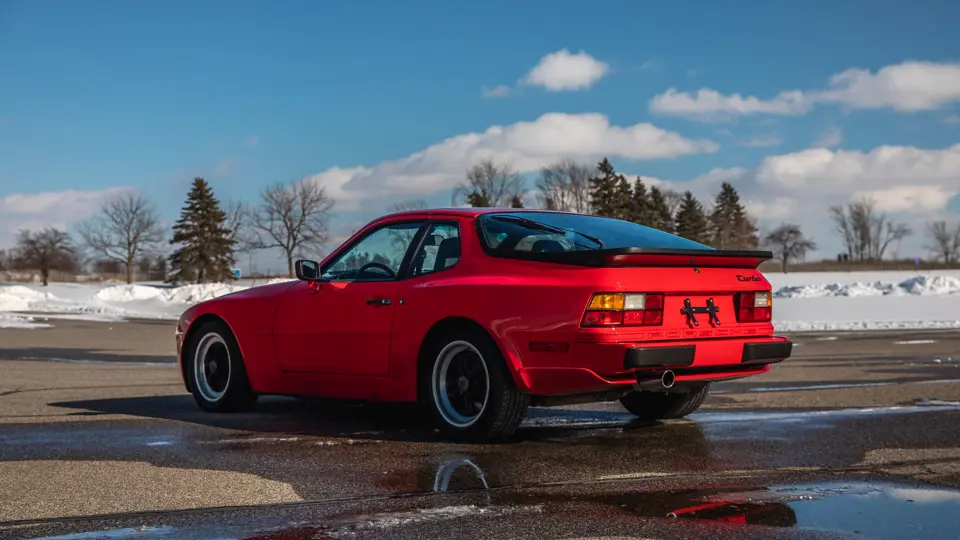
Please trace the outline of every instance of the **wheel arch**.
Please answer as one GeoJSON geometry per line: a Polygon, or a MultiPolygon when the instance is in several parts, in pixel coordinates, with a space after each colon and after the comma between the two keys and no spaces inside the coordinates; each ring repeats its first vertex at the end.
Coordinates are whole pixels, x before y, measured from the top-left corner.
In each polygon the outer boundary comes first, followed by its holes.
{"type": "Polygon", "coordinates": [[[465,316],[449,316],[438,321],[427,331],[419,346],[417,357],[417,399],[421,398],[421,373],[431,359],[426,358],[427,349],[429,344],[446,334],[461,331],[479,332],[489,337],[496,346],[505,360],[506,366],[517,388],[523,391],[527,390],[526,386],[519,373],[520,364],[519,357],[510,347],[505,347],[503,342],[497,338],[497,336],[475,320],[465,316]]]}
{"type": "Polygon", "coordinates": [[[187,391],[192,391],[189,380],[186,354],[188,354],[188,347],[192,345],[192,340],[203,325],[208,322],[219,322],[225,325],[230,332],[233,338],[241,352],[241,361],[243,361],[243,347],[238,338],[236,333],[231,325],[220,315],[213,313],[204,313],[192,321],[183,338],[183,347],[181,353],[180,369],[187,391]]]}

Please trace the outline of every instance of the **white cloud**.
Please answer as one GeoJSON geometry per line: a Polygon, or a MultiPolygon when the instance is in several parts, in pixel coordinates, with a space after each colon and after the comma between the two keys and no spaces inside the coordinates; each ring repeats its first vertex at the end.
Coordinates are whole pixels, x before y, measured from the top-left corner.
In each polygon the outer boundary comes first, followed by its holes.
{"type": "Polygon", "coordinates": [[[716,168],[689,181],[662,180],[654,179],[650,183],[678,191],[689,190],[706,205],[710,205],[724,181],[733,184],[751,215],[759,219],[761,225],[769,228],[784,221],[800,224],[806,234],[813,237],[827,256],[842,249],[841,243],[828,217],[828,207],[866,197],[874,198],[877,211],[886,212],[893,219],[911,225],[917,232],[905,242],[902,254],[922,253],[924,240],[921,232],[926,223],[945,213],[948,202],[960,192],[960,144],[941,149],[926,149],[896,146],[881,146],[867,152],[819,148],[766,157],[754,168],[716,168]]]}
{"type": "Polygon", "coordinates": [[[838,127],[832,127],[825,132],[822,136],[815,141],[812,146],[815,148],[831,148],[839,145],[842,141],[843,137],[842,130],[838,127]]]}
{"type": "MultiPolygon", "coordinates": [[[[786,221],[800,224],[805,233],[815,238],[824,253],[835,253],[843,249],[827,215],[830,206],[846,203],[862,197],[873,197],[878,211],[886,212],[894,219],[909,224],[921,232],[925,222],[944,212],[950,199],[960,193],[960,145],[940,149],[926,149],[898,146],[881,146],[866,152],[820,148],[767,157],[741,181],[734,183],[751,212],[769,226],[786,221]]],[[[923,235],[918,232],[904,244],[904,253],[923,253],[923,235]]]]}
{"type": "Polygon", "coordinates": [[[633,160],[668,158],[691,154],[716,152],[719,146],[711,141],[686,139],[680,135],[646,123],[624,126],[611,125],[604,115],[591,113],[583,114],[548,113],[532,121],[490,127],[483,132],[454,136],[406,157],[369,167],[363,166],[348,168],[334,167],[308,178],[311,182],[319,182],[335,200],[337,210],[381,210],[385,199],[418,198],[450,191],[463,180],[466,169],[478,160],[488,158],[510,165],[520,172],[531,172],[565,157],[593,163],[605,156],[633,160]]]}
{"type": "Polygon", "coordinates": [[[638,175],[645,184],[681,193],[689,191],[709,208],[720,189],[721,183],[728,182],[737,186],[741,185],[744,180],[749,178],[751,171],[741,167],[732,168],[715,168],[688,181],[667,180],[643,175],[631,174],[625,174],[632,183],[638,175]]]}
{"type": "Polygon", "coordinates": [[[766,200],[750,199],[745,201],[745,205],[750,215],[761,220],[778,221],[793,215],[796,210],[797,206],[794,198],[788,197],[780,197],[766,200]]]}
{"type": "Polygon", "coordinates": [[[651,59],[644,62],[640,65],[640,71],[655,71],[660,69],[663,65],[663,61],[658,58],[654,58],[656,59],[651,59]]]}
{"type": "Polygon", "coordinates": [[[532,70],[520,81],[524,84],[541,86],[552,92],[582,90],[590,88],[596,82],[608,74],[610,70],[609,65],[596,59],[583,51],[573,54],[566,49],[545,55],[532,70]]]}
{"type": "Polygon", "coordinates": [[[224,158],[216,164],[211,172],[211,176],[222,176],[230,172],[234,168],[235,162],[234,158],[224,158]]]}
{"type": "Polygon", "coordinates": [[[702,89],[693,94],[686,92],[679,92],[674,88],[670,88],[664,93],[653,97],[649,103],[650,110],[657,114],[682,117],[704,121],[718,121],[745,115],[764,114],[797,115],[807,112],[809,104],[804,98],[803,93],[798,91],[784,92],[769,100],[765,100],[752,96],[742,96],[736,93],[728,96],[711,89],[702,89]]]}
{"type": "Polygon", "coordinates": [[[955,125],[960,125],[960,115],[955,114],[947,117],[944,120],[945,123],[955,125]]]}
{"type": "Polygon", "coordinates": [[[21,229],[39,229],[47,227],[56,227],[63,230],[68,228],[71,223],[91,216],[96,213],[104,202],[111,198],[134,190],[126,187],[114,187],[101,190],[70,190],[29,194],[13,193],[0,197],[0,247],[9,247],[13,245],[17,231],[21,229]]]}
{"type": "Polygon", "coordinates": [[[921,186],[942,186],[941,194],[945,197],[935,204],[928,194],[920,198],[928,208],[945,206],[948,198],[960,190],[960,144],[940,150],[929,150],[912,147],[892,146],[882,146],[868,152],[842,150],[812,149],[795,153],[765,158],[758,168],[756,178],[758,184],[768,189],[797,195],[812,194],[819,199],[829,195],[847,195],[855,193],[896,188],[917,188],[921,186]]]}
{"type": "Polygon", "coordinates": [[[906,185],[883,189],[859,191],[854,194],[856,198],[865,197],[872,198],[876,203],[877,210],[897,213],[906,212],[936,212],[944,209],[947,201],[958,192],[957,187],[949,187],[941,185],[906,185]]]}
{"type": "Polygon", "coordinates": [[[783,143],[780,137],[773,135],[764,135],[762,136],[756,137],[745,142],[745,146],[759,148],[777,146],[783,143]]]}
{"type": "Polygon", "coordinates": [[[875,73],[865,69],[853,68],[832,76],[825,89],[806,91],[796,90],[784,91],[769,100],[737,93],[726,95],[709,88],[701,89],[694,93],[677,91],[674,87],[650,100],[649,107],[652,112],[704,121],[712,121],[756,114],[787,115],[805,114],[814,104],[829,103],[838,104],[857,109],[869,109],[888,108],[902,113],[936,109],[951,103],[960,101],[960,64],[909,61],[881,68],[875,73]]]}
{"type": "Polygon", "coordinates": [[[489,87],[485,86],[481,88],[482,97],[490,99],[501,98],[507,97],[512,94],[513,90],[507,85],[497,85],[499,86],[489,87]]]}
{"type": "Polygon", "coordinates": [[[850,69],[831,77],[828,89],[815,95],[816,101],[840,103],[855,108],[890,108],[897,111],[910,112],[935,109],[952,102],[960,101],[960,64],[941,64],[930,62],[916,62],[912,61],[884,67],[875,73],[862,69],[850,69]]]}

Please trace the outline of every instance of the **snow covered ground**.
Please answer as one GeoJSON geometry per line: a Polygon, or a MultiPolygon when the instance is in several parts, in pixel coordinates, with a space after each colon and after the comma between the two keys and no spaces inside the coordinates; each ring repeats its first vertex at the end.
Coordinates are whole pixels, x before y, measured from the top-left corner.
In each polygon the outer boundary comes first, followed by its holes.
{"type": "MultiPolygon", "coordinates": [[[[766,274],[774,289],[774,321],[778,330],[783,332],[849,330],[960,328],[960,271],[899,272],[812,273],[766,274]]],[[[254,281],[246,280],[225,284],[189,285],[171,288],[158,283],[143,283],[132,285],[102,284],[52,284],[46,288],[33,284],[0,285],[0,327],[39,328],[50,326],[41,321],[46,317],[112,321],[137,318],[177,319],[186,308],[198,302],[255,286],[287,280],[254,281]]]]}
{"type": "Polygon", "coordinates": [[[960,328],[960,271],[927,271],[922,273],[897,271],[883,272],[818,272],[781,274],[775,273],[765,274],[774,288],[774,321],[778,331],[805,331],[956,328],[960,328]]]}
{"type": "Polygon", "coordinates": [[[256,282],[246,281],[168,287],[161,284],[92,284],[54,283],[44,287],[34,284],[0,284],[0,327],[39,327],[35,319],[50,318],[107,321],[119,321],[136,318],[177,320],[187,307],[200,302],[254,286],[289,281],[283,279],[256,282]]]}

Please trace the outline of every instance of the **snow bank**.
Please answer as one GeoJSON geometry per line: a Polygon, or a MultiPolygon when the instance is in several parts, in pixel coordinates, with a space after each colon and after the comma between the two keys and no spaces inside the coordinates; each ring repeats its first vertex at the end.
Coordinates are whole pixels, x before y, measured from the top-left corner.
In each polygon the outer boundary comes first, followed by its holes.
{"type": "Polygon", "coordinates": [[[14,286],[0,287],[0,311],[23,311],[28,309],[31,302],[41,302],[52,297],[49,293],[43,293],[26,286],[16,285],[14,286]]]}
{"type": "Polygon", "coordinates": [[[786,286],[778,289],[773,293],[776,298],[806,298],[879,296],[904,294],[919,295],[948,295],[960,292],[960,279],[952,276],[936,275],[922,275],[912,277],[898,283],[879,281],[870,282],[836,283],[786,286]]]}
{"type": "Polygon", "coordinates": [[[109,284],[53,284],[44,288],[37,285],[0,285],[0,312],[57,314],[65,318],[85,320],[114,321],[136,318],[176,319],[191,305],[255,286],[289,282],[289,279],[275,279],[264,282],[226,283],[192,284],[173,288],[162,284],[149,285],[145,284],[117,285],[109,284]]]}
{"type": "Polygon", "coordinates": [[[100,290],[94,296],[96,299],[107,302],[127,302],[157,298],[163,295],[162,291],[156,287],[137,285],[121,285],[123,286],[108,287],[100,290]]]}
{"type": "Polygon", "coordinates": [[[954,294],[960,291],[960,279],[955,277],[938,275],[933,276],[921,275],[905,280],[898,285],[901,289],[910,294],[924,295],[933,294],[954,294]]]}
{"type": "Polygon", "coordinates": [[[10,328],[27,329],[48,328],[53,326],[49,324],[33,322],[36,320],[32,317],[0,313],[0,328],[10,328]]]}
{"type": "Polygon", "coordinates": [[[220,283],[210,283],[208,284],[195,284],[187,285],[170,289],[164,293],[165,300],[171,303],[194,304],[238,291],[247,289],[249,287],[236,286],[220,283]]]}

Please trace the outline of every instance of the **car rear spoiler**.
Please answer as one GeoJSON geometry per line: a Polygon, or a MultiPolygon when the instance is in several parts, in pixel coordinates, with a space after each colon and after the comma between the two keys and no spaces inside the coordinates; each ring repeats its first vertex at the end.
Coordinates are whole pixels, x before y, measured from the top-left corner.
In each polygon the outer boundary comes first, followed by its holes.
{"type": "Polygon", "coordinates": [[[497,255],[528,260],[597,267],[713,267],[755,269],[762,263],[773,258],[773,253],[769,251],[740,250],[687,249],[650,248],[629,247],[593,250],[558,252],[529,252],[517,251],[497,255]]]}

